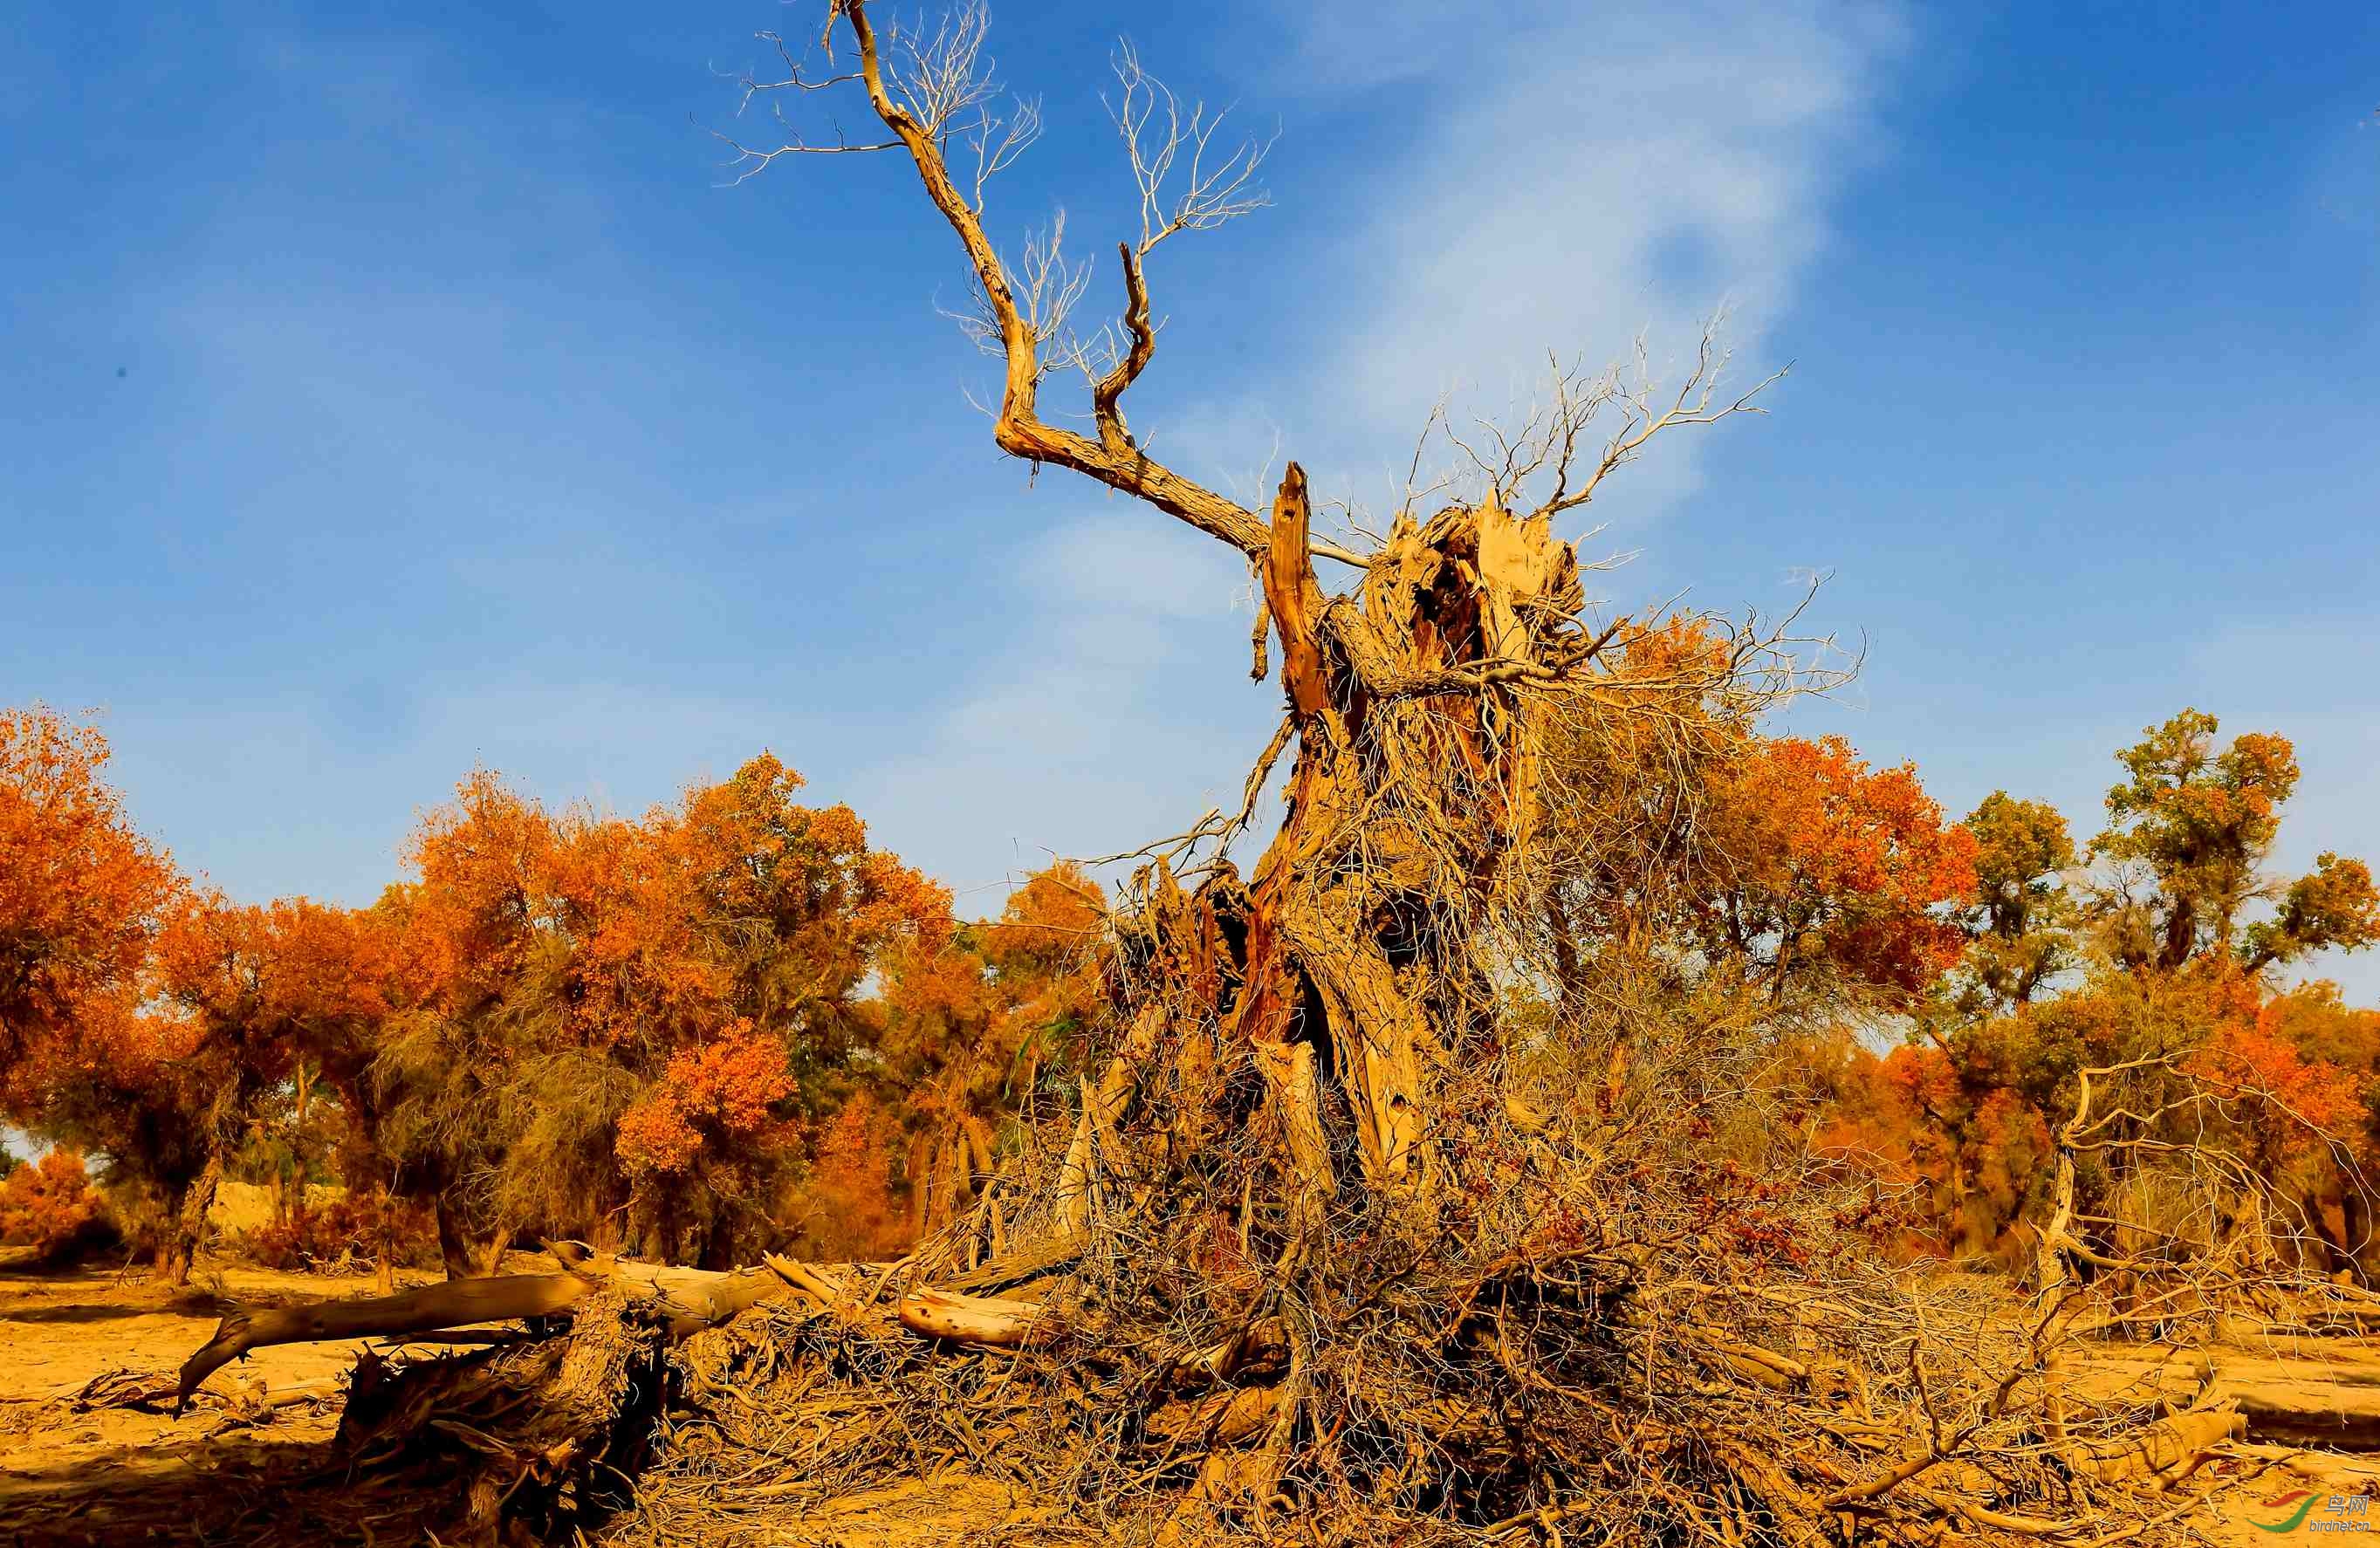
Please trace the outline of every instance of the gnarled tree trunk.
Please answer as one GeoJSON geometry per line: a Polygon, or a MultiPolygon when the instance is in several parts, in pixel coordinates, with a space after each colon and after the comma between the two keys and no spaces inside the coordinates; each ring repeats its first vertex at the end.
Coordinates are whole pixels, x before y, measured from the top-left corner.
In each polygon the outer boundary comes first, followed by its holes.
{"type": "Polygon", "coordinates": [[[211,1153],[198,1178],[189,1183],[174,1202],[162,1226],[154,1269],[161,1279],[176,1287],[187,1286],[193,1271],[197,1252],[206,1239],[210,1215],[219,1190],[223,1168],[220,1152],[211,1153]]]}
{"type": "Polygon", "coordinates": [[[504,1253],[509,1250],[514,1236],[510,1228],[500,1226],[475,1240],[464,1212],[450,1193],[442,1193],[434,1200],[434,1213],[442,1260],[449,1281],[490,1276],[497,1273],[504,1253]]]}

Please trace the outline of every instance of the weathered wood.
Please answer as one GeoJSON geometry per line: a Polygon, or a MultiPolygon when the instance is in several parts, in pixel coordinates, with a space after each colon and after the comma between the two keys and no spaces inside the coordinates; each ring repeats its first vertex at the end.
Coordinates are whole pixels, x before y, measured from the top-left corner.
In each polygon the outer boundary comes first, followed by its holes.
{"type": "Polygon", "coordinates": [[[1337,1053],[1342,1084],[1354,1115],[1366,1182],[1391,1196],[1412,1186],[1427,1170],[1422,1050],[1430,1036],[1420,1011],[1399,986],[1395,973],[1377,939],[1358,937],[1322,905],[1308,905],[1303,898],[1293,900],[1281,925],[1324,1003],[1337,1053]]]}
{"type": "Polygon", "coordinates": [[[1047,1341],[1060,1327],[1060,1319],[1040,1303],[1009,1299],[965,1295],[924,1288],[904,1296],[895,1312],[902,1325],[921,1336],[974,1345],[1010,1348],[1047,1341]]]}
{"type": "Polygon", "coordinates": [[[1291,1043],[1257,1042],[1250,1046],[1251,1056],[1269,1090],[1271,1108],[1282,1124],[1290,1168],[1300,1183],[1291,1206],[1291,1252],[1311,1252],[1318,1242],[1327,1205],[1336,1191],[1328,1141],[1323,1129],[1314,1047],[1309,1042],[1291,1043]]]}
{"type": "Polygon", "coordinates": [[[642,1294],[677,1338],[726,1320],[773,1294],[788,1292],[784,1282],[766,1266],[716,1273],[642,1264],[597,1256],[571,1243],[552,1249],[569,1272],[452,1280],[391,1295],[268,1310],[236,1309],[222,1319],[212,1337],[185,1362],[178,1380],[177,1410],[211,1373],[255,1348],[282,1344],[356,1338],[390,1338],[567,1312],[601,1285],[624,1282],[642,1294]]]}
{"type": "Polygon", "coordinates": [[[1268,608],[1283,647],[1282,675],[1293,708],[1302,720],[1319,716],[1329,708],[1331,697],[1326,664],[1315,634],[1315,622],[1321,610],[1321,593],[1307,553],[1310,513],[1305,478],[1300,464],[1288,463],[1277,497],[1269,527],[1264,579],[1268,608]]]}
{"type": "Polygon", "coordinates": [[[1166,1022],[1163,1004],[1153,999],[1135,1015],[1123,1039],[1095,1086],[1087,1078],[1080,1082],[1081,1111],[1058,1180],[1055,1200],[1062,1233],[1075,1241],[1087,1235],[1098,1215],[1100,1151],[1113,1144],[1114,1125],[1122,1116],[1166,1022]]]}
{"type": "Polygon", "coordinates": [[[178,1379],[177,1412],[209,1374],[254,1348],[288,1343],[394,1336],[562,1312],[584,1298],[599,1281],[580,1275],[564,1274],[446,1281],[387,1296],[258,1311],[236,1309],[222,1318],[212,1337],[184,1363],[178,1379]]]}
{"type": "Polygon", "coordinates": [[[2204,1409],[2169,1417],[2122,1441],[2076,1448],[2067,1455],[2068,1465],[2077,1472],[2103,1482],[2126,1482],[2176,1471],[2196,1461],[2214,1445],[2243,1435],[2247,1422],[2233,1398],[2204,1409]]]}
{"type": "Polygon", "coordinates": [[[729,1271],[710,1271],[630,1262],[598,1253],[579,1243],[549,1243],[548,1252],[573,1272],[624,1282],[652,1298],[668,1319],[671,1336],[678,1339],[727,1320],[786,1288],[783,1276],[764,1264],[729,1271]]]}
{"type": "Polygon", "coordinates": [[[2184,1350],[2160,1346],[2087,1345],[2070,1355],[2066,1369],[2075,1397],[2093,1401],[2232,1402],[2244,1421],[2247,1436],[2256,1441],[2333,1446],[2357,1450],[2380,1449],[2380,1347],[2369,1339],[2294,1339],[2275,1349],[2216,1347],[2184,1350]]]}

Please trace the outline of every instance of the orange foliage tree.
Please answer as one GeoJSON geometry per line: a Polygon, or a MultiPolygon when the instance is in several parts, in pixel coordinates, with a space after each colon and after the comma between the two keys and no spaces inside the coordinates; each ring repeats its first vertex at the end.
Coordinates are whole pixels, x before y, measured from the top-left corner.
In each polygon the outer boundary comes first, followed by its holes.
{"type": "Polygon", "coordinates": [[[1728,859],[1715,893],[1699,901],[1694,938],[1711,960],[1735,964],[1780,998],[1793,983],[1815,978],[1876,991],[1899,1006],[1912,1002],[1960,957],[1966,937],[1948,911],[1971,901],[1976,885],[1974,837],[1963,828],[1945,824],[1939,805],[1925,793],[1912,764],[1874,771],[1840,738],[1787,738],[1755,742],[1720,776],[1715,804],[1716,843],[1728,859]]]}
{"type": "MultiPolygon", "coordinates": [[[[10,1119],[93,1155],[156,1228],[160,1267],[186,1277],[216,1184],[239,1148],[325,1090],[343,1132],[338,1168],[382,1237],[402,1205],[434,1208],[450,1272],[483,1271],[520,1230],[629,1240],[651,1254],[718,1264],[796,1229],[851,1252],[882,1252],[965,1209],[1010,1143],[1014,1119],[1068,1096],[1078,1037],[1122,961],[1098,885],[1065,864],[1032,876],[996,921],[958,925],[946,892],[876,849],[849,807],[800,804],[801,778],[768,755],[636,820],[548,810],[482,772],[420,821],[407,857],[415,874],[365,911],[293,900],[249,907],[188,886],[124,815],[99,732],[39,707],[0,714],[0,1104],[10,1119]]],[[[2366,1162],[2380,1146],[2380,1013],[2345,1006],[2328,986],[2275,986],[2276,968],[2380,939],[2380,897],[2363,863],[2325,852],[2304,877],[2275,880],[2265,869],[2299,768],[2286,739],[2254,732],[2218,746],[2214,718],[2185,710],[2130,747],[2087,872],[2056,811],[1998,792],[1950,825],[1909,767],[1872,769],[1843,741],[1762,735],[1760,692],[1725,670],[1730,638],[1707,619],[1633,625],[1608,658],[1632,713],[1579,712],[1551,746],[1544,819],[1552,863],[1544,910],[1560,998],[1656,995],[1704,1020],[1770,1018],[1807,1093],[1812,1150],[1902,1190],[1920,1208],[1903,1247],[2014,1257],[2078,1070],[2143,1058],[2221,1100],[2190,1110],[2196,1131],[2285,1187],[2338,1262],[2359,1269],[2374,1258],[2366,1162]]],[[[2082,1202],[2155,1179],[2083,1168],[2082,1202]]]]}
{"type": "Polygon", "coordinates": [[[353,912],[298,898],[243,906],[209,890],[190,896],[169,915],[155,942],[155,986],[170,1009],[156,1017],[155,1035],[175,1049],[173,1090],[184,1097],[159,1119],[182,1128],[176,1153],[200,1168],[170,1191],[178,1194],[164,1234],[160,1264],[185,1278],[225,1167],[259,1122],[266,1096],[301,1078],[308,1062],[370,1034],[388,1012],[375,931],[353,912]]]}
{"type": "Polygon", "coordinates": [[[184,897],[184,886],[169,857],[137,832],[105,776],[110,748],[95,726],[71,724],[49,708],[0,710],[0,1113],[37,1133],[106,1157],[110,1174],[146,1187],[147,1202],[160,1215],[176,1213],[184,1191],[201,1168],[182,1118],[199,1098],[200,1083],[184,1060],[191,1048],[182,1030],[146,1011],[155,940],[184,897]]]}
{"type": "Polygon", "coordinates": [[[951,930],[948,893],[867,843],[865,828],[848,806],[807,807],[795,801],[801,778],[767,755],[638,821],[546,811],[484,772],[465,782],[453,804],[424,817],[411,851],[418,879],[393,889],[380,911],[405,940],[414,992],[395,1016],[374,1070],[390,1115],[382,1129],[410,1183],[437,1201],[451,1268],[463,1270],[522,1229],[630,1239],[654,1255],[718,1264],[754,1245],[797,1176],[802,1122],[831,1111],[856,1082],[853,1060],[872,1025],[857,1008],[880,959],[897,949],[929,949],[951,930]]]}
{"type": "Polygon", "coordinates": [[[69,1251],[105,1229],[104,1208],[79,1153],[53,1147],[33,1163],[19,1166],[0,1179],[0,1245],[32,1245],[38,1258],[49,1258],[69,1251]]]}
{"type": "Polygon", "coordinates": [[[966,925],[945,941],[901,952],[889,964],[879,1046],[889,1103],[900,1114],[912,1235],[939,1227],[967,1204],[1003,1151],[1005,1125],[1075,1070],[1079,1035],[1088,1028],[1108,960],[1107,900],[1099,886],[1073,863],[1062,862],[1031,875],[1007,902],[999,920],[966,925]]]}
{"type": "Polygon", "coordinates": [[[1718,993],[1755,992],[1771,1011],[1801,1003],[1835,1008],[1844,997],[1891,1010],[1912,1005],[1961,953],[1967,938],[1956,914],[1974,895],[1976,842],[1963,828],[1948,824],[1910,766],[1874,770],[1840,739],[1768,738],[1755,725],[1762,701],[1751,686],[1718,670],[1730,647],[1704,620],[1668,620],[1620,641],[1612,677],[1638,692],[1628,714],[1585,706],[1558,741],[1548,804],[1556,884],[1547,902],[1553,957],[1569,997],[1615,972],[1718,993]],[[1658,715],[1640,712],[1645,701],[1673,681],[1658,715]]]}
{"type": "Polygon", "coordinates": [[[877,850],[849,807],[799,804],[800,778],[768,756],[636,821],[548,811],[482,773],[421,822],[409,855],[416,874],[365,911],[295,900],[249,906],[183,884],[165,856],[136,833],[104,779],[105,740],[40,707],[0,720],[0,1112],[95,1155],[154,1228],[160,1268],[185,1279],[225,1168],[328,1121],[342,1136],[334,1160],[386,1269],[403,1205],[432,1207],[450,1272],[485,1270],[516,1230],[630,1238],[657,1255],[719,1260],[790,1215],[807,1144],[851,1091],[885,1087],[881,1013],[866,1006],[880,965],[939,958],[952,938],[948,894],[877,850]]]}
{"type": "MultiPolygon", "coordinates": [[[[327,1120],[343,1135],[334,1159],[386,1267],[400,1204],[431,1208],[450,1272],[485,1271],[506,1240],[525,1228],[630,1240],[654,1254],[718,1261],[800,1212],[793,1194],[811,1140],[828,1140],[847,1173],[853,1135],[823,1127],[849,1094],[867,1087],[881,1097],[862,1134],[936,1122],[889,1085],[884,1014],[869,1003],[880,968],[949,957],[953,928],[947,893],[869,844],[849,807],[799,804],[800,778],[768,756],[638,820],[549,811],[482,773],[421,822],[409,855],[415,874],[366,911],[291,900],[252,906],[189,888],[133,828],[103,775],[108,749],[97,732],[36,708],[0,720],[0,1022],[7,1117],[95,1154],[154,1226],[160,1268],[186,1278],[225,1168],[327,1120]]],[[[899,1056],[914,1070],[937,1059],[913,1040],[899,1056]]]]}
{"type": "Polygon", "coordinates": [[[169,857],[134,830],[104,773],[110,749],[95,726],[71,724],[43,707],[0,710],[0,1094],[18,1113],[41,1098],[18,1080],[41,1067],[43,1043],[74,1040],[85,1020],[138,998],[152,936],[181,887],[169,857]]]}

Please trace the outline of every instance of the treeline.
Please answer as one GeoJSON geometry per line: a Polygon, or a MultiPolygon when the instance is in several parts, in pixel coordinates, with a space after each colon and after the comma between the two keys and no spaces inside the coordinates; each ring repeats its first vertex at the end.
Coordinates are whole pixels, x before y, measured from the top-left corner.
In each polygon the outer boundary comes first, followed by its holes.
{"type": "Polygon", "coordinates": [[[2077,1206],[2086,1220],[2124,1220],[2108,1245],[2134,1256],[2204,1253],[2230,1243],[2314,1257],[2314,1266],[2367,1280],[2380,1275],[2374,1164],[2380,1152],[2380,1011],[2345,1005],[2336,983],[2311,979],[2283,987],[2283,973],[2325,949],[2360,951],[2380,937],[2380,901],[2365,862],[2325,852],[2303,876],[2274,877],[2266,867],[2300,772],[2290,743],[2277,734],[2244,733],[2224,744],[2215,717],[2186,709],[2117,755],[2124,778],[2107,794],[2107,826],[2079,850],[2062,816],[2047,805],[1995,793],[1967,817],[1975,882],[1956,913],[1965,947],[1912,1008],[1908,1037],[1884,1058],[1837,1035],[1820,1067],[1817,1144],[1916,1185],[1924,1203],[1912,1248],[2014,1262],[2033,1249],[2024,1225],[2040,1213],[2053,1134],[2074,1113],[2078,1070],[2136,1063],[2149,1080],[2121,1123],[2126,1150],[2081,1148],[2077,1206]],[[2140,1160],[2162,1144],[2197,1173],[2187,1179],[2140,1160]],[[2275,1204],[2284,1218],[2255,1218],[2275,1204]]]}
{"type": "Polygon", "coordinates": [[[450,1274],[486,1273],[512,1241],[559,1235],[708,1265],[798,1239],[839,1255],[885,1252],[948,1214],[997,1149],[997,1129],[1049,1063],[1038,1050],[1068,1036],[1074,965],[1104,912],[1097,887],[1062,865],[1033,879],[991,924],[959,924],[947,891],[876,848],[849,807],[803,805],[800,777],[768,755],[638,819],[551,809],[482,771],[420,820],[405,851],[405,876],[362,910],[297,899],[249,905],[188,878],[132,822],[107,780],[103,737],[39,707],[0,716],[0,1112],[32,1135],[103,1160],[118,1215],[167,1274],[185,1279],[223,1178],[274,1181],[285,1227],[305,1214],[310,1179],[345,1183],[337,1222],[386,1267],[415,1231],[431,1231],[450,1274]]]}
{"type": "MultiPolygon", "coordinates": [[[[100,732],[40,707],[0,713],[0,1115],[99,1167],[121,1225],[169,1276],[186,1278],[222,1179],[273,1183],[285,1236],[310,1219],[309,1181],[343,1183],[334,1230],[382,1265],[430,1240],[450,1274],[489,1273],[508,1243],[559,1235],[714,1267],[791,1244],[821,1257],[887,1254],[964,1207],[1017,1135],[1019,1114],[1074,1101],[1093,1021],[1134,964],[1096,884],[1066,865],[1035,875],[992,922],[958,921],[948,891],[877,848],[849,807],[803,805],[800,777],[768,755],[636,819],[551,808],[482,771],[418,823],[397,878],[370,908],[234,901],[183,875],[122,808],[100,732]]],[[[2253,1200],[2255,1189],[2178,1189],[2166,1240],[2123,1249],[2193,1251],[2241,1233],[2308,1244],[2334,1272],[2380,1272],[2366,1166],[2380,1140],[2380,1012],[2347,1007],[2330,984],[2280,985],[2291,963],[2380,939],[2380,899],[2362,863],[2326,853],[2305,877],[2275,880],[2266,868],[2298,772],[2289,744],[2185,710],[2123,753],[2104,829],[2079,846],[2058,811],[1999,792],[1952,823],[1908,768],[1871,768],[1843,742],[1764,735],[1759,694],[1708,688],[1714,638],[1683,623],[1633,637],[1614,680],[1633,689],[1628,714],[1580,713],[1557,740],[1533,878],[1545,938],[1513,958],[1553,964],[1508,985],[1514,1036],[1546,1016],[1742,1029],[1767,1046],[1778,1122],[1799,1125],[1811,1164],[1870,1179],[1879,1237],[1899,1252],[2018,1261],[2079,1069],[2136,1060],[2193,1095],[2126,1120],[2151,1137],[2165,1123],[2198,1155],[2281,1182],[2289,1222],[2206,1217],[2205,1198],[2253,1200]]],[[[58,1160],[0,1182],[0,1233],[17,1215],[84,1225],[58,1160]]],[[[2106,1167],[2081,1179],[2084,1211],[2161,1220],[2137,1193],[2172,1179],[2106,1167]]],[[[1612,1089],[1665,1050],[1614,1042],[1612,1089]]]]}
{"type": "Polygon", "coordinates": [[[1898,1252],[2024,1263],[2047,1200],[2053,1136],[2076,1110],[2080,1070],[2129,1064],[2133,1105],[2081,1144],[2077,1229],[2114,1255],[2196,1255],[2234,1248],[2313,1256],[2326,1272],[2380,1276],[2372,1163],[2380,1151],[2380,1012],[2347,1006],[2331,982],[2287,983],[2292,970],[2323,949],[2361,950],[2380,937],[2380,900],[2364,862],[2325,852],[2304,876],[2275,877],[2269,864],[2301,770],[2287,739],[2255,732],[2224,742],[2214,716],[2185,709],[2119,753],[2103,828],[2082,844],[2051,806],[1997,792],[1955,824],[1925,793],[1912,767],[1872,770],[1841,741],[1762,736],[1755,683],[1664,692],[1719,643],[1686,625],[1632,643],[1614,680],[1645,685],[1627,714],[1585,709],[1562,743],[1548,820],[1555,837],[1546,911],[1561,1014],[1677,1030],[1681,1045],[1702,1046],[1701,1028],[1737,1028],[1767,1048],[1776,1121],[1798,1126],[1811,1162],[1874,1179],[1878,1234],[1898,1252]],[[2257,1179],[2269,1180],[2285,1219],[2259,1219],[2257,1179]]]}

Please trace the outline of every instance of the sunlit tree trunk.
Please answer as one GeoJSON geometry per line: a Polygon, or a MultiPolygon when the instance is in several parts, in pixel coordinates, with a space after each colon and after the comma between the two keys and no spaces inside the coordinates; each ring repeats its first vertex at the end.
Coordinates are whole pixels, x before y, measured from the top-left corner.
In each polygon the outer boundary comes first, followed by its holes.
{"type": "Polygon", "coordinates": [[[192,1274],[196,1254],[205,1238],[209,1216],[218,1192],[223,1168],[220,1152],[211,1154],[199,1177],[188,1185],[166,1215],[155,1266],[161,1278],[176,1287],[187,1285],[192,1274]]]}

